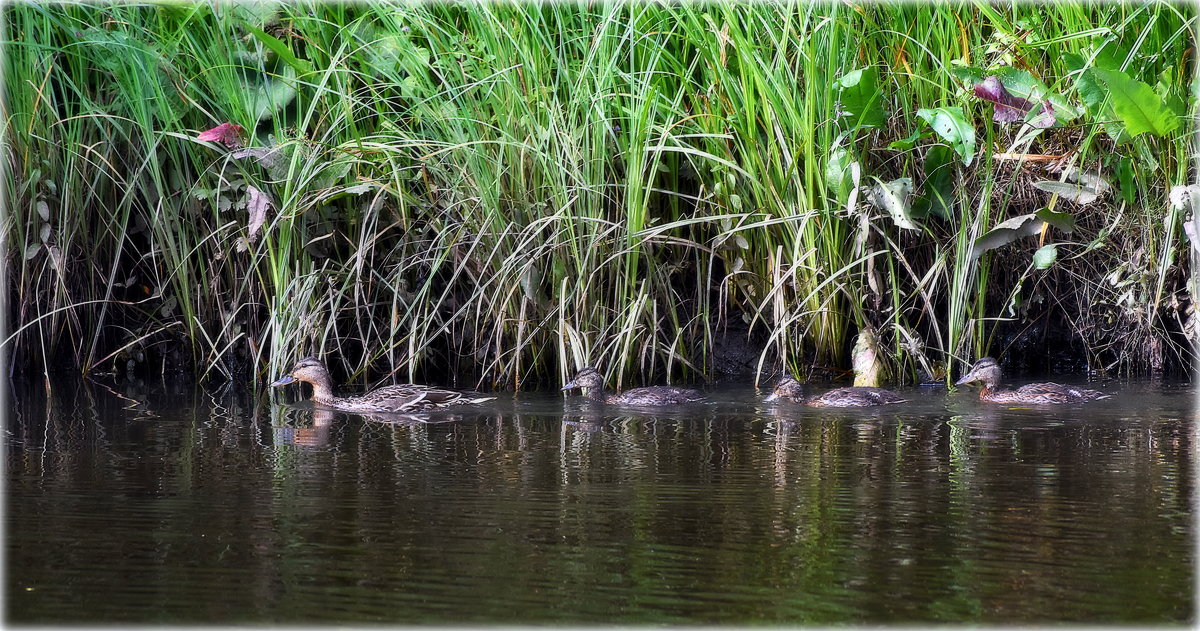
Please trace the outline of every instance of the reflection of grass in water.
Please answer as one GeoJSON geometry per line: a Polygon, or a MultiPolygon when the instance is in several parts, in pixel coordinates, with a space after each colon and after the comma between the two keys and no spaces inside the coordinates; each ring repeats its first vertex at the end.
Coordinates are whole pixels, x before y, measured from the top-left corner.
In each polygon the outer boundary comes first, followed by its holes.
{"type": "Polygon", "coordinates": [[[616,386],[711,371],[711,344],[728,326],[748,326],[765,345],[759,365],[824,363],[845,367],[855,331],[873,325],[894,376],[943,371],[953,358],[971,358],[1029,326],[1080,336],[1094,359],[1140,366],[1183,353],[1175,344],[1187,302],[1176,211],[1167,209],[1165,187],[1186,180],[1187,134],[1164,139],[1144,134],[1117,146],[1089,113],[1015,148],[1017,126],[999,127],[949,72],[959,65],[1026,68],[1078,105],[1067,52],[1100,64],[1129,58],[1129,76],[1155,85],[1168,104],[1184,101],[1185,16],[1173,5],[861,6],[833,5],[760,5],[455,5],[259,7],[12,6],[8,62],[11,219],[7,233],[20,363],[71,359],[86,368],[142,363],[155,372],[193,363],[209,374],[248,381],[260,369],[275,375],[299,356],[324,351],[355,377],[367,368],[394,367],[401,382],[451,373],[467,386],[560,383],[576,366],[602,359],[614,368],[616,386]],[[1121,190],[1075,214],[1077,231],[1025,239],[971,261],[971,241],[1004,218],[1037,210],[1047,200],[1011,162],[993,161],[996,146],[1007,152],[1078,153],[1077,164],[1103,170],[1121,190]],[[980,139],[969,167],[949,153],[953,197],[946,217],[915,217],[912,231],[863,203],[849,207],[848,165],[857,162],[863,185],[910,176],[921,192],[937,136],[902,141],[926,128],[918,108],[962,107],[980,139]],[[879,89],[866,94],[883,114],[876,129],[858,126],[843,113],[851,94],[834,82],[863,67],[879,89]],[[193,140],[197,132],[230,120],[247,128],[247,145],[279,150],[240,158],[193,140]],[[251,187],[271,199],[264,227],[250,234],[251,187]],[[1056,266],[1036,271],[1029,258],[1042,241],[1059,243],[1056,266]]]}

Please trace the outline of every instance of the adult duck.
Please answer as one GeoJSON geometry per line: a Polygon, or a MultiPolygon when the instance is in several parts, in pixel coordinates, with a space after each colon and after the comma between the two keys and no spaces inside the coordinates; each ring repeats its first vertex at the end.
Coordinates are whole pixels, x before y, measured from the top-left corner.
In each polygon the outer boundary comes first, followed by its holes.
{"type": "Polygon", "coordinates": [[[453,405],[482,403],[496,398],[482,395],[413,384],[383,386],[359,396],[340,397],[336,395],[332,378],[325,364],[313,356],[298,360],[289,373],[269,385],[276,387],[296,382],[307,382],[313,387],[312,402],[343,411],[359,413],[404,413],[445,407],[453,405]]]}
{"type": "Polygon", "coordinates": [[[980,400],[1001,403],[1034,404],[1076,403],[1105,398],[1110,396],[1099,391],[1049,382],[1035,383],[1022,386],[1015,390],[999,390],[1002,378],[1001,369],[997,361],[990,357],[983,357],[955,385],[981,383],[980,400]]]}
{"type": "Polygon", "coordinates": [[[899,394],[883,388],[859,386],[843,387],[822,394],[814,398],[805,400],[803,386],[793,377],[785,375],[776,384],[771,394],[766,397],[766,401],[788,400],[814,407],[866,407],[904,402],[905,400],[899,394]]]}
{"type": "Polygon", "coordinates": [[[576,374],[573,380],[563,386],[562,390],[581,389],[588,400],[600,403],[641,406],[660,406],[684,404],[704,400],[703,394],[696,390],[669,386],[653,386],[636,388],[617,393],[606,393],[604,378],[596,368],[586,366],[576,374]]]}

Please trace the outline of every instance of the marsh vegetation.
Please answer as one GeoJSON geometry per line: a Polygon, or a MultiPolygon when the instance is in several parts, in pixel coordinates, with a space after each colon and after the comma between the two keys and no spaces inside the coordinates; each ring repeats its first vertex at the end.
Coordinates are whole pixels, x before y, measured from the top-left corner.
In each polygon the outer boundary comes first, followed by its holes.
{"type": "Polygon", "coordinates": [[[1167,3],[939,4],[698,3],[495,4],[8,4],[5,11],[6,266],[11,358],[36,372],[67,365],[83,370],[194,371],[199,378],[264,381],[306,355],[324,355],[343,376],[374,381],[383,377],[486,388],[525,388],[562,383],[577,367],[602,361],[618,385],[736,371],[848,369],[859,332],[874,331],[878,359],[894,381],[943,378],[980,355],[1009,353],[1031,366],[1150,372],[1187,366],[1195,352],[1196,251],[1185,236],[1190,190],[1172,188],[1193,183],[1195,8],[1167,3]],[[725,367],[722,348],[749,348],[751,360],[725,367]]]}

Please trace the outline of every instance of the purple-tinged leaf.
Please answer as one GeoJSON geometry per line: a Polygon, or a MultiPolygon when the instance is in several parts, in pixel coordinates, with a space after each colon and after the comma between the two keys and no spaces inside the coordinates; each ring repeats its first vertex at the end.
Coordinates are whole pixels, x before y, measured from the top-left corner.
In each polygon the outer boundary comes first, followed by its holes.
{"type": "MultiPolygon", "coordinates": [[[[1025,121],[1030,111],[1034,109],[1036,104],[1026,99],[1014,95],[1007,90],[998,76],[990,75],[974,86],[974,94],[978,98],[991,102],[995,105],[993,115],[994,121],[1003,123],[1020,122],[1025,121]]],[[[1042,102],[1041,114],[1030,122],[1030,125],[1037,128],[1046,128],[1052,126],[1056,120],[1049,99],[1042,102]]]]}
{"type": "Polygon", "coordinates": [[[1043,100],[1041,115],[1028,122],[1032,127],[1039,128],[1048,128],[1054,125],[1057,120],[1050,100],[1043,100]]]}

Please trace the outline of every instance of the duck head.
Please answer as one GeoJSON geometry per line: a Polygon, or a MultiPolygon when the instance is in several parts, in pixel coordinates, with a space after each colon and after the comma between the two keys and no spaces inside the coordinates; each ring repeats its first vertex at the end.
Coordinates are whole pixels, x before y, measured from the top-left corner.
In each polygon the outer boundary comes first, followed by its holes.
{"type": "Polygon", "coordinates": [[[803,387],[796,379],[789,375],[784,375],[776,384],[771,394],[766,397],[765,401],[774,401],[782,399],[800,400],[803,396],[803,387]]]}
{"type": "Polygon", "coordinates": [[[330,381],[330,375],[325,365],[315,357],[308,357],[298,361],[287,374],[270,384],[271,388],[301,381],[315,385],[328,385],[330,381]]]}
{"type": "Polygon", "coordinates": [[[954,384],[957,385],[964,385],[974,383],[980,383],[988,390],[993,390],[997,387],[1001,380],[1001,370],[997,361],[990,357],[984,357],[977,361],[973,367],[954,384]]]}
{"type": "Polygon", "coordinates": [[[603,387],[604,383],[604,378],[597,369],[590,367],[585,367],[576,374],[573,380],[563,386],[562,390],[568,390],[576,388],[587,390],[590,389],[599,389],[603,387]]]}

